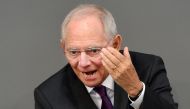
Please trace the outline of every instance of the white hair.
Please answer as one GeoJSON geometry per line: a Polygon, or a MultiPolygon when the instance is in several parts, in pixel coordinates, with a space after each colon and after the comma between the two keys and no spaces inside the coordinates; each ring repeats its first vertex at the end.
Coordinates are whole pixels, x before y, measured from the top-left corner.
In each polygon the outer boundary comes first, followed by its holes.
{"type": "Polygon", "coordinates": [[[77,7],[70,11],[66,17],[65,18],[62,24],[62,30],[61,37],[63,41],[66,35],[66,30],[67,26],[70,21],[72,17],[80,15],[94,15],[95,13],[102,23],[104,27],[104,29],[106,36],[110,39],[114,37],[117,33],[117,29],[115,21],[112,15],[109,11],[104,8],[94,4],[84,4],[77,6],[77,7]]]}

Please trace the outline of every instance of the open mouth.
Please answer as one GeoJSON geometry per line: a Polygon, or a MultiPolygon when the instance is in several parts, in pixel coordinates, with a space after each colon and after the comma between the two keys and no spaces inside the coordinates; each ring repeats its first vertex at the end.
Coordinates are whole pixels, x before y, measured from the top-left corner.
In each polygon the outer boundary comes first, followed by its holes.
{"type": "Polygon", "coordinates": [[[88,80],[94,80],[96,78],[96,74],[97,70],[93,70],[93,71],[86,72],[82,72],[85,79],[88,80]]]}
{"type": "Polygon", "coordinates": [[[83,72],[83,73],[87,75],[91,75],[95,74],[97,70],[93,70],[95,71],[83,72]]]}

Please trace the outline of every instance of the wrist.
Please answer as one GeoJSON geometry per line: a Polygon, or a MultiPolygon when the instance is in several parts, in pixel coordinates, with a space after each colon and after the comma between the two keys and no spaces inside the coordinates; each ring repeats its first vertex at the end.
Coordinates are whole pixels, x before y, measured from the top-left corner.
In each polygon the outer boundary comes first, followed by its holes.
{"type": "Polygon", "coordinates": [[[137,94],[138,95],[131,97],[130,95],[129,98],[133,101],[135,101],[137,98],[138,100],[138,98],[141,94],[143,90],[143,86],[141,89],[137,94]]]}
{"type": "Polygon", "coordinates": [[[133,98],[135,99],[136,98],[138,98],[143,90],[143,83],[140,81],[133,90],[130,91],[130,93],[128,93],[130,98],[134,99],[133,98]]]}

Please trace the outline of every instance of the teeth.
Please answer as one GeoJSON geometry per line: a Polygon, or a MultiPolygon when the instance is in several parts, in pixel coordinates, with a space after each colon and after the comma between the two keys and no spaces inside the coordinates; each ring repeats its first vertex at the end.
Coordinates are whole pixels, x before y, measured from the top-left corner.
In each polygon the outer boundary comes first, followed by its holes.
{"type": "Polygon", "coordinates": [[[87,75],[92,75],[97,71],[93,71],[89,72],[82,72],[85,73],[87,75]]]}
{"type": "Polygon", "coordinates": [[[90,72],[88,73],[86,74],[88,75],[92,75],[96,72],[90,72]]]}
{"type": "Polygon", "coordinates": [[[93,72],[83,72],[84,77],[87,79],[93,77],[95,75],[96,71],[91,71],[93,72]]]}

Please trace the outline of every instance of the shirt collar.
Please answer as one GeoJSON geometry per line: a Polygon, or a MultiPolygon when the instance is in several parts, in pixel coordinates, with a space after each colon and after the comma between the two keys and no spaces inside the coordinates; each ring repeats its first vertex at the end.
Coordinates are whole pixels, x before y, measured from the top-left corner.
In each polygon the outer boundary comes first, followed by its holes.
{"type": "MultiPolygon", "coordinates": [[[[105,86],[105,87],[110,89],[114,91],[114,82],[112,77],[110,76],[112,75],[108,75],[108,77],[103,81],[102,85],[105,86]]],[[[85,85],[85,87],[86,87],[88,92],[90,93],[93,89],[95,87],[89,87],[85,85]]]]}

